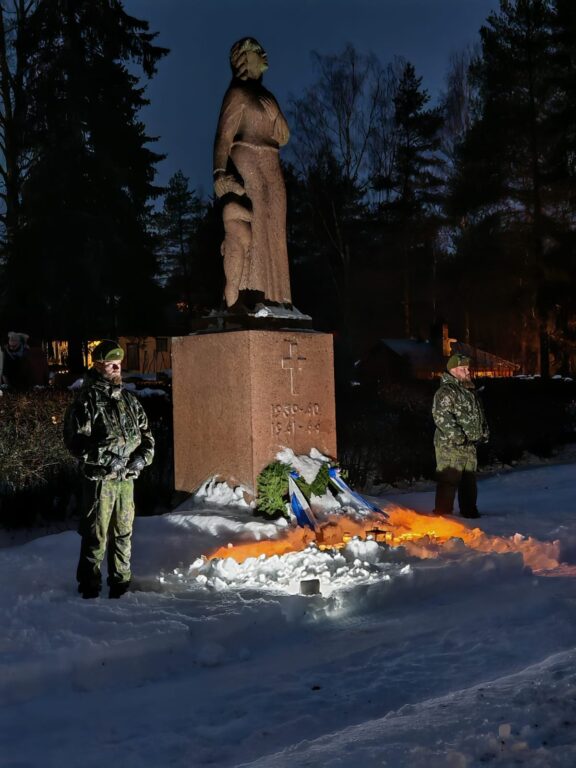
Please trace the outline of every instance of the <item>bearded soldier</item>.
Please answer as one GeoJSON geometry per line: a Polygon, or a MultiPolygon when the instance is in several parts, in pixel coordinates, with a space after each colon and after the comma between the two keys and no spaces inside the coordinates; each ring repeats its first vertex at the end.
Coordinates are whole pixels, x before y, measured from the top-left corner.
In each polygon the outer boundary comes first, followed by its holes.
{"type": "Polygon", "coordinates": [[[447,362],[447,373],[442,374],[440,386],[435,395],[433,405],[433,416],[436,427],[434,442],[437,467],[437,483],[435,503],[435,513],[442,515],[452,514],[455,496],[458,490],[458,499],[461,517],[476,518],[480,516],[476,506],[477,498],[477,489],[475,473],[477,468],[477,459],[476,448],[477,444],[488,440],[489,433],[483,409],[470,376],[470,357],[454,353],[447,362]]]}
{"type": "Polygon", "coordinates": [[[143,407],[135,396],[122,388],[121,364],[124,354],[116,341],[104,340],[92,352],[93,363],[77,396],[66,412],[64,427],[64,440],[69,451],[79,460],[83,479],[83,505],[79,531],[82,537],[80,556],[77,571],[78,590],[83,598],[98,598],[101,588],[101,567],[107,548],[109,598],[119,598],[128,590],[131,578],[130,562],[132,529],[135,511],[133,494],[134,482],[144,467],[153,462],[154,442],[143,407]]]}

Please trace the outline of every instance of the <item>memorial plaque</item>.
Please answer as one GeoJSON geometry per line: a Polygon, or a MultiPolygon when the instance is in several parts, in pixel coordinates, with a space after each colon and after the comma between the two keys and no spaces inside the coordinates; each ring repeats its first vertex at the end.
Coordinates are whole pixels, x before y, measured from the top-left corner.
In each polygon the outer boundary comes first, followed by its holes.
{"type": "Polygon", "coordinates": [[[172,340],[175,467],[175,485],[178,490],[194,491],[208,478],[218,475],[234,484],[240,483],[254,493],[258,474],[284,446],[293,449],[296,454],[308,454],[313,447],[332,457],[336,458],[336,437],[332,339],[331,335],[314,332],[245,330],[177,337],[172,340]]]}

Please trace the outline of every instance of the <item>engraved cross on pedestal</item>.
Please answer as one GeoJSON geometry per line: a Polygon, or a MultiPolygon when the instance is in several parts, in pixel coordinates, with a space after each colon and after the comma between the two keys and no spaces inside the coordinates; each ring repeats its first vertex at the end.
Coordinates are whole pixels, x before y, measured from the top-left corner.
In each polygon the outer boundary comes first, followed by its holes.
{"type": "Polygon", "coordinates": [[[302,372],[302,363],[307,359],[302,356],[298,356],[298,342],[291,340],[286,340],[289,345],[289,356],[282,358],[282,368],[290,371],[291,395],[299,395],[297,384],[297,375],[302,372]]]}

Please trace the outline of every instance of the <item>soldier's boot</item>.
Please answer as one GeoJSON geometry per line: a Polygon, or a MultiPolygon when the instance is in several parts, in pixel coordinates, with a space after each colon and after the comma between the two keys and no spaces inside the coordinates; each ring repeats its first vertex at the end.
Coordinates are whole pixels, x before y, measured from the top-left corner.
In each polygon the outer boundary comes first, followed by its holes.
{"type": "Polygon", "coordinates": [[[458,493],[459,505],[461,518],[475,519],[481,516],[477,508],[477,487],[475,473],[467,470],[463,471],[458,493]]]}
{"type": "Polygon", "coordinates": [[[130,582],[125,582],[121,583],[114,583],[110,585],[109,590],[109,599],[118,599],[124,595],[128,591],[130,587],[130,582]]]}
{"type": "Polygon", "coordinates": [[[98,598],[100,594],[100,587],[93,584],[80,583],[78,586],[78,591],[84,599],[89,599],[98,598]]]}
{"type": "Polygon", "coordinates": [[[437,482],[435,500],[434,514],[442,516],[445,515],[452,515],[456,493],[461,476],[461,472],[455,468],[451,467],[446,467],[441,470],[437,471],[437,482]]]}

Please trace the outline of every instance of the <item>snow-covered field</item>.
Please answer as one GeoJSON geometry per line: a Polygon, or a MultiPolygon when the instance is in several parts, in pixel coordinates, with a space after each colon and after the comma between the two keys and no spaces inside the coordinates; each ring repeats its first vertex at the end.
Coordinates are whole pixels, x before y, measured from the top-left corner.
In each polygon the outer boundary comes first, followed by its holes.
{"type": "MultiPolygon", "coordinates": [[[[352,538],[342,551],[310,549],[243,562],[199,559],[221,546],[282,536],[282,526],[256,520],[247,510],[198,502],[169,515],[136,520],[133,563],[138,589],[120,600],[81,600],[75,591],[74,574],[80,538],[68,531],[0,549],[0,767],[5,768],[149,768],[211,766],[370,768],[456,768],[489,766],[572,767],[576,765],[576,464],[522,470],[483,479],[480,484],[481,530],[475,541],[500,541],[500,554],[456,541],[406,551],[352,538]],[[522,555],[540,542],[563,563],[544,571],[527,569],[522,555]],[[322,594],[306,597],[299,594],[300,580],[319,577],[322,594]]],[[[389,510],[395,503],[425,513],[433,507],[431,490],[380,499],[389,510]]]]}

